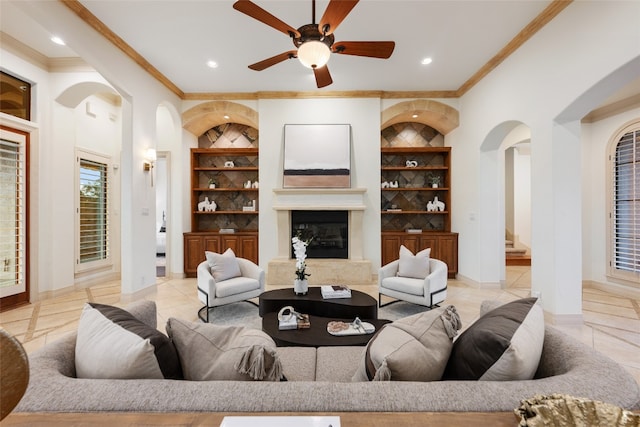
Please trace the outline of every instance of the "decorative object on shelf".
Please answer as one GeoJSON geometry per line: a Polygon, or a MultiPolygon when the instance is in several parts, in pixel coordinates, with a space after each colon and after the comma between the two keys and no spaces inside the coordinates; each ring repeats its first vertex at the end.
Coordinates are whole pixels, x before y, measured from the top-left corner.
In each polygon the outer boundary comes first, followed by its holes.
{"type": "Polygon", "coordinates": [[[226,168],[231,168],[235,167],[235,165],[233,161],[225,161],[224,166],[226,168]]]}
{"type": "Polygon", "coordinates": [[[432,188],[438,188],[439,184],[440,184],[441,178],[439,175],[429,174],[427,178],[427,180],[431,185],[432,188]]]}
{"type": "Polygon", "coordinates": [[[390,188],[398,188],[399,186],[397,179],[396,181],[392,182],[389,183],[390,188]]]}
{"type": "Polygon", "coordinates": [[[246,189],[250,189],[252,185],[251,180],[248,180],[248,181],[244,183],[244,188],[246,189]]]}
{"type": "Polygon", "coordinates": [[[296,278],[294,281],[294,293],[297,295],[306,295],[308,291],[308,281],[306,278],[311,275],[306,272],[306,249],[309,243],[313,238],[305,241],[300,239],[298,235],[292,238],[292,242],[294,253],[296,260],[296,278]]]}
{"type": "Polygon", "coordinates": [[[417,167],[418,164],[417,161],[413,160],[407,160],[405,164],[406,164],[406,167],[414,168],[417,167]]]}
{"type": "Polygon", "coordinates": [[[248,206],[243,206],[243,211],[248,212],[255,212],[256,208],[256,199],[252,200],[251,204],[247,205],[248,206]]]}
{"type": "Polygon", "coordinates": [[[256,189],[260,188],[259,187],[259,185],[258,181],[255,181],[251,184],[251,188],[256,189]]]}
{"type": "Polygon", "coordinates": [[[429,201],[427,204],[427,210],[428,212],[441,211],[441,212],[445,210],[445,203],[441,201],[439,201],[438,196],[435,196],[433,201],[429,201]]]}
{"type": "Polygon", "coordinates": [[[390,183],[387,181],[385,181],[381,183],[381,188],[388,188],[390,187],[390,183]]]}
{"type": "Polygon", "coordinates": [[[212,212],[216,210],[217,208],[217,204],[213,201],[209,201],[209,197],[205,197],[205,200],[199,203],[198,204],[198,211],[203,212],[212,212]]]}
{"type": "Polygon", "coordinates": [[[211,176],[210,176],[208,180],[208,187],[211,189],[215,189],[216,187],[216,181],[215,177],[211,176]]]}

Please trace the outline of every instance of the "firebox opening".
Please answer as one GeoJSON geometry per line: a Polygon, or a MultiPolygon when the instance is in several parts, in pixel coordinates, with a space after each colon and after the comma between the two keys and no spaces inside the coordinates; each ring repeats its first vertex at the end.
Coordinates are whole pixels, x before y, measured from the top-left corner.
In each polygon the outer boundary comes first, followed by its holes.
{"type": "MultiPolygon", "coordinates": [[[[307,248],[307,258],[327,258],[348,259],[348,211],[313,211],[305,210],[303,211],[291,211],[291,237],[298,235],[302,240],[307,240],[313,237],[307,248]]],[[[291,247],[291,257],[294,258],[293,251],[291,247]]]]}

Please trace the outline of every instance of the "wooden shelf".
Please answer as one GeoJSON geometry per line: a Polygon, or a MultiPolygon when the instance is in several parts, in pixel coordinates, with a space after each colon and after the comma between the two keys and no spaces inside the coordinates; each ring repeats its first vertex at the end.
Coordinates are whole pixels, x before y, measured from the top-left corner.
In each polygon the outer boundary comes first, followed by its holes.
{"type": "Polygon", "coordinates": [[[199,192],[241,192],[239,191],[248,192],[258,192],[260,188],[245,188],[241,187],[233,188],[217,188],[219,187],[213,188],[203,187],[201,188],[193,188],[192,191],[199,192]]]}
{"type": "Polygon", "coordinates": [[[418,166],[414,167],[398,166],[382,166],[381,169],[383,171],[414,171],[418,170],[427,171],[440,170],[445,171],[449,168],[445,166],[418,166]]]}
{"type": "Polygon", "coordinates": [[[415,210],[410,210],[392,211],[388,211],[384,210],[380,212],[383,214],[394,214],[396,215],[409,214],[438,215],[447,215],[451,212],[444,210],[446,211],[437,211],[415,210]]]}
{"type": "Polygon", "coordinates": [[[401,191],[405,192],[410,191],[449,191],[450,189],[451,188],[445,187],[439,187],[435,188],[431,187],[415,187],[417,188],[409,187],[399,187],[395,188],[381,188],[382,191],[401,191]]]}
{"type": "Polygon", "coordinates": [[[235,172],[254,171],[258,171],[259,169],[258,167],[250,166],[242,166],[234,167],[194,167],[193,171],[207,171],[230,172],[235,172]]]}
{"type": "Polygon", "coordinates": [[[251,214],[256,214],[260,213],[256,210],[257,211],[240,211],[236,210],[230,211],[219,211],[218,210],[214,211],[205,212],[199,211],[194,211],[193,214],[200,215],[231,215],[244,214],[242,215],[251,214]]]}

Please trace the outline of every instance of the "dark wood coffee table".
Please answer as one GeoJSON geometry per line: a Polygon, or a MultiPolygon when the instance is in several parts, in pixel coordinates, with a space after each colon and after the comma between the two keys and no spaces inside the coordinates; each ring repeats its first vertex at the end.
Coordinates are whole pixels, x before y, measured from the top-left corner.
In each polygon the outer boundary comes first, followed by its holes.
{"type": "MultiPolygon", "coordinates": [[[[311,327],[306,329],[283,330],[279,330],[278,325],[277,312],[269,312],[264,315],[262,319],[262,330],[272,337],[277,346],[281,347],[292,346],[318,347],[323,346],[355,346],[366,345],[375,333],[358,335],[336,336],[332,335],[327,332],[327,324],[333,320],[341,320],[345,322],[351,322],[355,318],[345,319],[338,319],[309,315],[311,327]]],[[[391,322],[390,320],[378,319],[361,319],[374,325],[377,331],[385,324],[391,322]]]]}
{"type": "Polygon", "coordinates": [[[374,334],[370,334],[343,336],[335,336],[328,333],[326,329],[328,323],[333,320],[351,322],[357,317],[374,325],[377,330],[390,321],[377,319],[378,304],[374,298],[363,292],[355,290],[351,290],[351,298],[325,299],[321,296],[321,287],[310,287],[307,295],[301,296],[295,295],[292,288],[278,289],[262,293],[259,298],[259,313],[262,318],[262,329],[273,338],[278,346],[331,346],[364,345],[369,341],[374,334]],[[285,306],[292,306],[297,312],[309,314],[311,327],[307,329],[288,330],[280,331],[278,327],[277,313],[285,306]]]}
{"type": "Polygon", "coordinates": [[[376,299],[363,292],[355,290],[351,290],[351,298],[329,299],[323,299],[320,287],[309,287],[308,294],[303,296],[296,296],[292,288],[279,289],[263,292],[259,297],[259,316],[264,317],[266,313],[277,312],[283,307],[288,306],[293,306],[296,311],[307,314],[329,318],[353,320],[355,317],[359,317],[363,320],[368,319],[377,319],[378,305],[376,299]]]}

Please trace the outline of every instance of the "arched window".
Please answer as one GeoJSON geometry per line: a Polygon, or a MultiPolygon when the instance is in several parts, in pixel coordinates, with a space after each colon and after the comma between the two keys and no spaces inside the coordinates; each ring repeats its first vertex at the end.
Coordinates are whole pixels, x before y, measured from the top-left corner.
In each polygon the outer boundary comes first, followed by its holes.
{"type": "Polygon", "coordinates": [[[612,167],[612,194],[610,218],[610,251],[609,272],[611,276],[640,283],[640,121],[622,130],[622,136],[617,139],[611,155],[612,167]]]}

